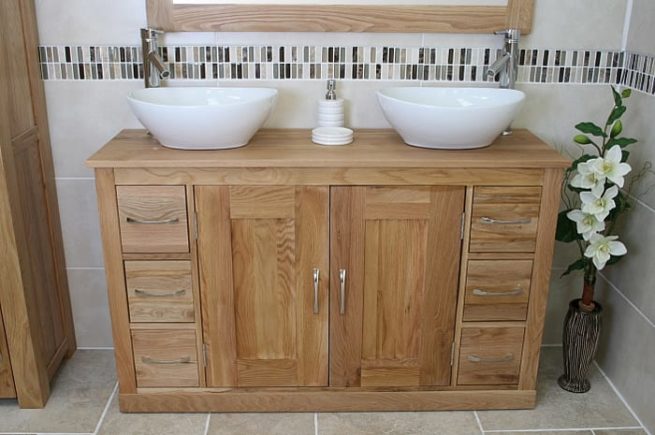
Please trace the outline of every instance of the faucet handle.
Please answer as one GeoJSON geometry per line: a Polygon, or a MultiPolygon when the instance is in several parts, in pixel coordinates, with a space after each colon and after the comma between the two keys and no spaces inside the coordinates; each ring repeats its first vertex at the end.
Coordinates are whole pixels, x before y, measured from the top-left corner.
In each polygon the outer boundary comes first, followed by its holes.
{"type": "Polygon", "coordinates": [[[507,41],[510,42],[518,42],[521,34],[519,29],[509,28],[511,29],[504,29],[499,31],[495,31],[494,34],[496,35],[500,35],[504,36],[507,41]]]}

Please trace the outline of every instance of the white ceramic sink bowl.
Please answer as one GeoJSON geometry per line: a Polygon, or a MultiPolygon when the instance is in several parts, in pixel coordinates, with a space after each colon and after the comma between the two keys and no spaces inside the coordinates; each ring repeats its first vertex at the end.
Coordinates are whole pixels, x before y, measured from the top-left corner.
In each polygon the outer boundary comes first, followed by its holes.
{"type": "Polygon", "coordinates": [[[128,97],[130,105],[137,118],[163,146],[179,149],[227,149],[245,146],[268,118],[276,101],[277,90],[266,88],[218,88],[184,87],[182,88],[149,88],[132,92],[128,97]]]}
{"type": "Polygon", "coordinates": [[[394,87],[378,91],[378,100],[386,118],[407,144],[418,147],[442,149],[468,149],[488,146],[507,128],[518,113],[525,97],[523,92],[515,90],[491,88],[440,88],[394,87]]]}

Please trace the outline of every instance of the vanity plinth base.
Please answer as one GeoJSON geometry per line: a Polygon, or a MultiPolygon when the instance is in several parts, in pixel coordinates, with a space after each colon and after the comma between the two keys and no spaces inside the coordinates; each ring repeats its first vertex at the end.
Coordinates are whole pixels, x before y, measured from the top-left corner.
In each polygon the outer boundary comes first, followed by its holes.
{"type": "Polygon", "coordinates": [[[319,412],[435,411],[495,409],[501,410],[534,408],[536,401],[536,390],[470,390],[468,391],[418,391],[368,392],[326,391],[246,392],[176,392],[125,394],[119,395],[119,405],[122,412],[138,413],[185,412],[319,412]]]}

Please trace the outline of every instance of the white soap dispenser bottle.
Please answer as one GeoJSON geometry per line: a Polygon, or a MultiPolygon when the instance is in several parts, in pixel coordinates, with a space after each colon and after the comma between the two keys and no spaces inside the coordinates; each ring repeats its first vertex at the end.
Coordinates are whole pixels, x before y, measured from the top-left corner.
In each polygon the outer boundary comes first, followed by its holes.
{"type": "Polygon", "coordinates": [[[345,119],[344,110],[344,99],[338,99],[336,93],[336,80],[328,80],[327,88],[328,90],[325,99],[319,100],[318,111],[318,127],[343,127],[345,119]]]}

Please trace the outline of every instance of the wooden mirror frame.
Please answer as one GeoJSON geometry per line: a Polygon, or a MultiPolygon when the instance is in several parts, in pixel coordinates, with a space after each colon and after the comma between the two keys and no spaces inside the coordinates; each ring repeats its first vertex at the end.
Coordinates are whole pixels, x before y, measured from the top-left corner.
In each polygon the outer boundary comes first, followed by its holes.
{"type": "Polygon", "coordinates": [[[173,0],[146,0],[149,26],[172,32],[187,31],[231,32],[373,32],[404,33],[489,33],[509,28],[519,28],[524,35],[531,31],[534,0],[508,0],[507,6],[433,6],[417,5],[399,6],[321,5],[213,4],[173,4],[173,0]]]}

